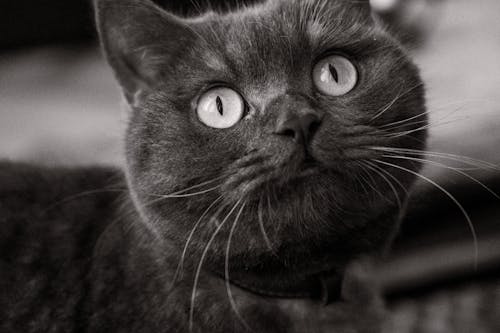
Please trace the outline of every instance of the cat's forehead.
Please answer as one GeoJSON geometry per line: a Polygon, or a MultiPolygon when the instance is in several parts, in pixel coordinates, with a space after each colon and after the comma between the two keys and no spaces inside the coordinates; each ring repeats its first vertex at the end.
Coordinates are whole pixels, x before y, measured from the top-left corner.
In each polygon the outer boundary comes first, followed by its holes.
{"type": "Polygon", "coordinates": [[[204,40],[202,50],[199,54],[208,67],[222,71],[233,71],[249,80],[253,78],[260,82],[285,82],[291,75],[298,74],[297,69],[309,63],[316,57],[330,48],[341,47],[360,39],[372,29],[362,12],[351,6],[345,6],[346,1],[328,0],[272,0],[260,5],[225,15],[210,14],[201,24],[199,32],[204,40]]]}

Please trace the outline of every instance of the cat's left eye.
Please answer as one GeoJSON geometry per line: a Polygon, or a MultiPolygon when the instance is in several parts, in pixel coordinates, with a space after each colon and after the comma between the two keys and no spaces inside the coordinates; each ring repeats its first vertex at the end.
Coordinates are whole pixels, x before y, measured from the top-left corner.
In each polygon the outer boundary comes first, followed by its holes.
{"type": "Polygon", "coordinates": [[[200,98],[197,107],[197,114],[200,121],[209,127],[221,129],[230,128],[239,122],[243,118],[245,104],[241,95],[232,89],[225,87],[219,87],[208,90],[200,98]]]}
{"type": "Polygon", "coordinates": [[[358,73],[355,67],[351,61],[344,57],[339,55],[332,55],[324,58],[315,65],[313,72],[313,81],[318,90],[327,95],[334,96],[341,96],[347,94],[356,86],[358,79],[358,73]]]}

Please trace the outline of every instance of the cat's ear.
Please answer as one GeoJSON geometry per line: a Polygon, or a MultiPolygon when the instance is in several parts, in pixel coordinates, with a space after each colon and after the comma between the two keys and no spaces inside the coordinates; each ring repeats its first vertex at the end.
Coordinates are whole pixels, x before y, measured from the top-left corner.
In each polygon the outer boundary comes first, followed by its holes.
{"type": "Polygon", "coordinates": [[[162,69],[169,65],[177,49],[190,38],[192,34],[187,25],[179,18],[166,12],[148,0],[95,0],[96,22],[101,42],[108,61],[111,65],[129,103],[134,103],[134,96],[150,89],[158,82],[162,69]]]}
{"type": "Polygon", "coordinates": [[[349,0],[349,4],[365,17],[371,19],[372,17],[372,9],[371,5],[370,0],[349,0]]]}

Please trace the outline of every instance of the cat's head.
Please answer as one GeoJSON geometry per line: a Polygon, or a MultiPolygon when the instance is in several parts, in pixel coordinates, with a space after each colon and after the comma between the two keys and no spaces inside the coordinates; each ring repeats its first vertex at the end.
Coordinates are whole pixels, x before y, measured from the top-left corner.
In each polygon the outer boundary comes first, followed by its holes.
{"type": "Polygon", "coordinates": [[[182,248],[190,234],[189,251],[202,251],[213,235],[208,259],[217,267],[224,263],[227,242],[232,229],[231,270],[270,268],[292,270],[313,270],[330,265],[338,265],[358,254],[378,250],[386,244],[396,227],[398,215],[420,164],[386,159],[386,148],[424,149],[426,117],[422,84],[417,70],[398,43],[385,32],[371,15],[369,1],[319,0],[270,0],[258,5],[223,14],[209,12],[197,18],[180,18],[166,12],[147,0],[97,0],[98,25],[103,47],[131,108],[126,140],[127,174],[135,203],[147,223],[162,237],[182,248]]]}

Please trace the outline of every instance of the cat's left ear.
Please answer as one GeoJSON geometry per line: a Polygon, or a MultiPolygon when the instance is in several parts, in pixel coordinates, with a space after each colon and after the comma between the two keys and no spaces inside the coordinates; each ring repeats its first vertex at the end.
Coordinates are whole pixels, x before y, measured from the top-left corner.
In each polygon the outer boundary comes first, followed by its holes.
{"type": "Polygon", "coordinates": [[[129,103],[133,104],[137,95],[151,89],[159,80],[162,73],[167,67],[172,65],[173,57],[179,53],[180,45],[185,45],[192,40],[193,34],[185,22],[181,19],[163,10],[149,0],[95,0],[96,22],[101,42],[108,61],[111,65],[129,103]]]}

